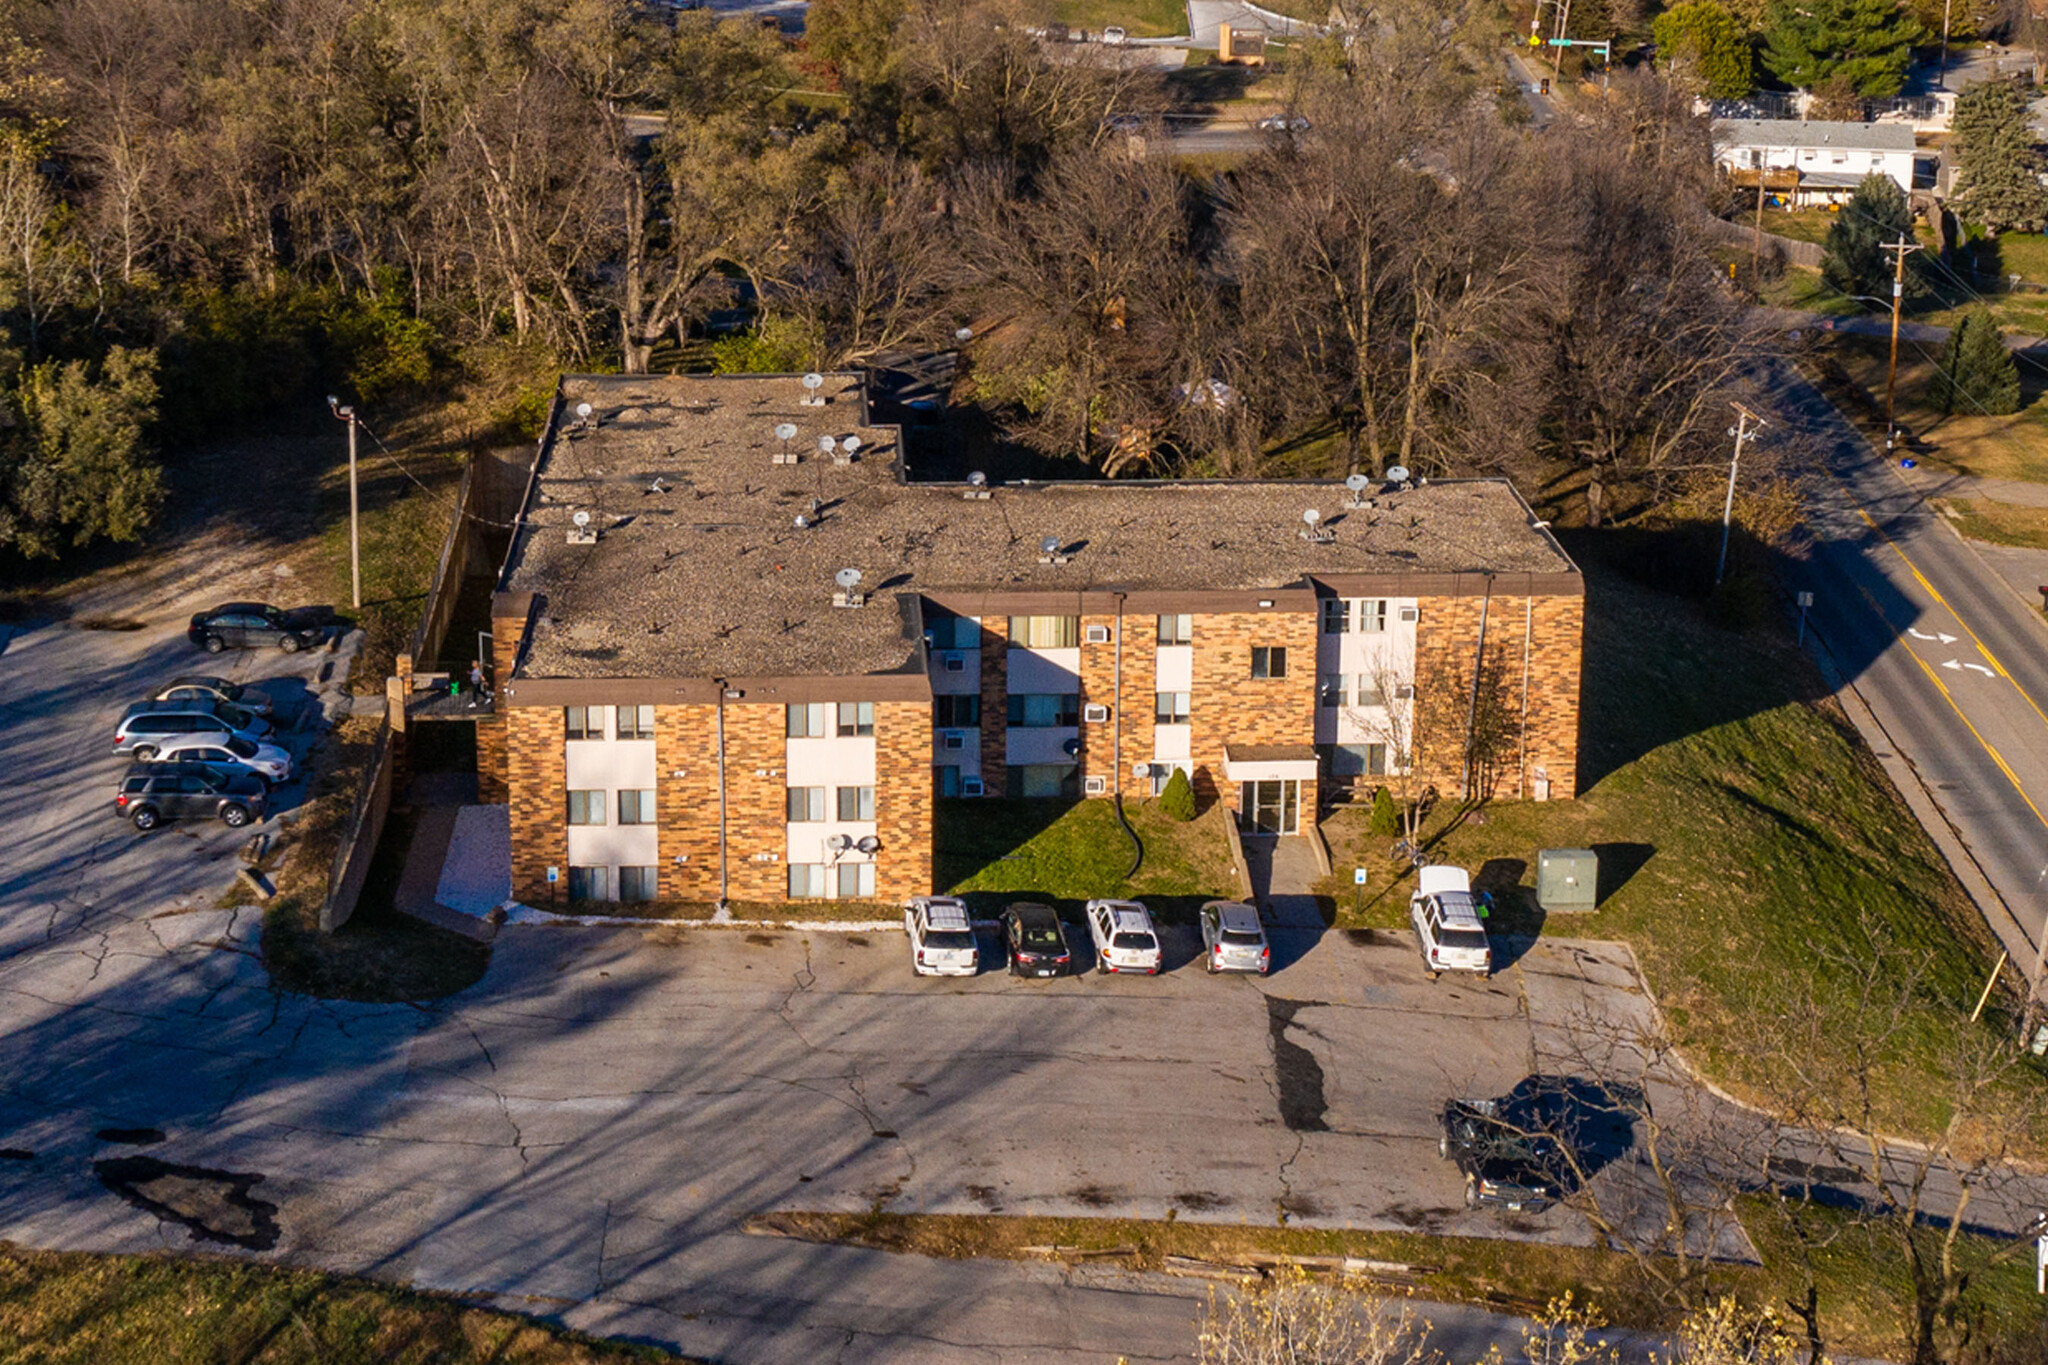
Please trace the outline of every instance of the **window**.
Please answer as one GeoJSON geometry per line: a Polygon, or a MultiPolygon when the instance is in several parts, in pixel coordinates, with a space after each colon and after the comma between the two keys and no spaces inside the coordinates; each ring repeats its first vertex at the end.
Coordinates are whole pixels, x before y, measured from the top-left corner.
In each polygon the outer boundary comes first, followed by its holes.
{"type": "Polygon", "coordinates": [[[618,792],[619,825],[650,825],[656,823],[656,798],[654,789],[626,789],[618,792]]]}
{"type": "Polygon", "coordinates": [[[837,734],[841,737],[873,736],[874,731],[874,704],[870,702],[842,702],[837,704],[837,734]]]}
{"type": "Polygon", "coordinates": [[[1337,674],[1320,674],[1318,680],[1318,705],[1325,708],[1341,707],[1348,703],[1351,675],[1337,674]]]}
{"type": "Polygon", "coordinates": [[[1078,726],[1079,694],[1010,694],[1007,699],[1007,722],[1011,727],[1032,728],[1078,726]]]}
{"type": "Polygon", "coordinates": [[[837,868],[837,897],[841,899],[868,899],[874,896],[874,863],[840,863],[837,868]]]}
{"type": "Polygon", "coordinates": [[[1350,602],[1342,599],[1324,599],[1321,605],[1321,627],[1324,634],[1346,634],[1350,627],[1350,602]]]}
{"type": "Polygon", "coordinates": [[[623,740],[650,740],[654,738],[654,708],[651,704],[616,707],[616,738],[623,740]]]}
{"type": "Polygon", "coordinates": [[[1161,795],[1170,781],[1172,774],[1176,771],[1186,772],[1185,764],[1175,763],[1155,763],[1150,766],[1150,794],[1155,797],[1161,795]]]}
{"type": "Polygon", "coordinates": [[[1385,699],[1381,691],[1378,678],[1370,674],[1357,676],[1356,703],[1360,706],[1377,706],[1384,705],[1385,699]]]}
{"type": "Polygon", "coordinates": [[[1387,775],[1387,746],[1382,743],[1335,744],[1329,751],[1330,772],[1337,777],[1382,776],[1387,775]]]}
{"type": "Polygon", "coordinates": [[[606,793],[602,790],[571,790],[568,794],[568,824],[573,825],[604,825],[606,821],[606,793]]]}
{"type": "Polygon", "coordinates": [[[942,749],[948,751],[964,751],[966,747],[966,735],[956,732],[947,732],[942,735],[941,744],[942,749]]]}
{"type": "Polygon", "coordinates": [[[827,736],[827,705],[820,703],[806,704],[791,704],[786,707],[787,718],[786,733],[787,738],[818,738],[827,736]]]}
{"type": "Polygon", "coordinates": [[[1253,647],[1252,652],[1251,677],[1255,679],[1279,679],[1287,676],[1287,649],[1283,647],[1253,647]]]}
{"type": "Polygon", "coordinates": [[[1007,770],[1007,790],[1013,796],[1038,799],[1079,798],[1078,764],[1044,764],[1040,765],[1012,765],[1007,770]]]}
{"type": "Polygon", "coordinates": [[[786,819],[790,823],[821,822],[825,820],[826,788],[822,786],[809,787],[790,787],[787,791],[786,819]]]}
{"type": "Polygon", "coordinates": [[[605,713],[608,708],[600,706],[590,707],[564,707],[566,738],[570,740],[603,740],[606,736],[605,713]]]}
{"type": "Polygon", "coordinates": [[[791,899],[822,898],[826,895],[826,867],[822,864],[789,864],[788,869],[788,894],[791,899]]]}
{"type": "Polygon", "coordinates": [[[842,787],[837,789],[837,811],[839,820],[849,822],[873,821],[875,817],[874,787],[870,786],[842,787]]]}
{"type": "Polygon", "coordinates": [[[656,900],[658,896],[657,868],[652,866],[632,867],[619,868],[620,879],[619,900],[627,902],[640,902],[656,900]]]}
{"type": "Polygon", "coordinates": [[[1833,164],[1839,165],[1846,164],[1849,156],[1845,150],[1837,149],[1832,152],[1831,160],[1833,164]]]}
{"type": "Polygon", "coordinates": [[[1009,618],[1010,640],[1014,646],[1038,649],[1078,647],[1080,635],[1080,622],[1078,616],[1013,616],[1009,618]]]}
{"type": "Polygon", "coordinates": [[[980,725],[981,697],[977,694],[961,695],[938,695],[934,697],[934,723],[936,728],[970,728],[980,725]]]}
{"type": "Polygon", "coordinates": [[[1386,626],[1387,604],[1385,600],[1368,599],[1358,602],[1358,630],[1362,633],[1372,633],[1383,632],[1386,626]]]}
{"type": "Polygon", "coordinates": [[[937,650],[977,650],[980,646],[980,624],[975,618],[946,614],[933,616],[928,622],[928,629],[931,635],[931,648],[937,650]]]}
{"type": "Polygon", "coordinates": [[[1155,694],[1155,724],[1188,724],[1190,709],[1190,694],[1186,692],[1160,692],[1155,694]]]}
{"type": "Polygon", "coordinates": [[[585,867],[571,866],[569,870],[569,884],[568,895],[571,900],[605,901],[609,899],[607,871],[606,867],[585,867]]]}
{"type": "Polygon", "coordinates": [[[959,765],[946,764],[936,766],[937,780],[937,794],[941,797],[959,797],[962,793],[961,769],[959,765]]]}
{"type": "Polygon", "coordinates": [[[1187,645],[1191,643],[1192,629],[1192,614],[1160,614],[1157,619],[1157,644],[1162,645],[1187,645]]]}

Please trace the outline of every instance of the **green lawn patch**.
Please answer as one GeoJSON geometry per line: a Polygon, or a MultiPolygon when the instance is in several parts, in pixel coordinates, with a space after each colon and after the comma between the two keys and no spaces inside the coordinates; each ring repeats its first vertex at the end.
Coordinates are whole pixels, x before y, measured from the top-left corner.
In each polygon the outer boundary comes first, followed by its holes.
{"type": "Polygon", "coordinates": [[[350,608],[350,548],[346,466],[322,496],[340,499],[340,515],[323,528],[319,542],[320,585],[339,612],[361,624],[366,636],[352,676],[353,691],[380,692],[398,654],[406,649],[422,617],[439,555],[455,511],[454,500],[460,481],[460,468],[446,457],[415,455],[410,462],[422,482],[416,483],[387,463],[373,478],[362,478],[360,546],[363,608],[350,608]]]}
{"type": "Polygon", "coordinates": [[[1166,37],[1186,35],[1189,31],[1187,10],[1183,0],[1059,0],[1054,9],[1055,18],[1071,27],[1084,29],[1097,36],[1107,26],[1122,26],[1131,37],[1166,37]]]}
{"type": "Polygon", "coordinates": [[[1134,856],[1130,840],[1117,825],[1112,801],[1095,798],[1068,805],[1053,800],[941,800],[935,825],[936,883],[991,912],[1009,899],[1033,898],[1070,910],[1092,897],[1140,898],[1162,919],[1190,914],[1203,900],[1241,895],[1231,863],[1223,822],[1229,814],[1220,804],[1196,820],[1183,824],[1164,817],[1153,801],[1126,800],[1126,814],[1144,848],[1144,860],[1136,878],[1127,877],[1134,856]]]}
{"type": "MultiPolygon", "coordinates": [[[[1582,726],[1583,795],[1575,802],[1499,802],[1463,818],[1445,802],[1429,827],[1431,860],[1462,865],[1499,898],[1500,928],[1630,942],[1692,1062],[1734,1090],[1755,1092],[1760,1063],[1743,1049],[1746,1026],[1789,983],[1813,975],[1824,991],[1841,988],[1842,974],[1824,955],[1861,949],[1859,916],[1871,916],[1897,945],[1930,957],[1922,1015],[1970,1010],[1997,954],[1986,926],[1788,632],[1773,628],[1738,635],[1715,627],[1696,603],[1648,589],[1599,557],[1627,533],[1608,532],[1573,539],[1588,579],[1582,726]],[[1537,852],[1549,847],[1592,847],[1601,854],[1601,903],[1594,913],[1544,917],[1532,897],[1537,852]]],[[[1387,856],[1389,841],[1365,834],[1365,811],[1349,809],[1326,824],[1339,874],[1323,889],[1340,907],[1340,924],[1401,926],[1413,880],[1387,856]],[[1356,913],[1348,870],[1355,862],[1372,870],[1364,914],[1356,913]]],[[[1942,1122],[1940,1075],[1929,1048],[1904,1049],[1883,1081],[1883,1120],[1901,1132],[1930,1133],[1942,1122]]],[[[1641,551],[1652,562],[1709,545],[1699,540],[1641,551]]]]}
{"type": "Polygon", "coordinates": [[[2032,549],[2048,549],[2048,509],[2016,506],[1982,500],[1962,499],[1943,499],[1939,504],[1951,517],[1957,530],[1967,538],[1989,543],[2032,549]]]}
{"type": "Polygon", "coordinates": [[[38,1252],[0,1244],[0,1359],[50,1365],[392,1365],[614,1365],[677,1359],[663,1351],[599,1341],[454,1298],[306,1271],[224,1260],[38,1252]]]}
{"type": "MultiPolygon", "coordinates": [[[[1897,421],[1913,436],[1915,456],[1930,467],[1974,476],[2048,482],[2048,405],[2039,400],[2048,389],[2048,375],[2036,363],[2021,362],[2022,407],[2017,414],[1990,417],[1976,412],[1941,413],[1924,402],[1943,348],[1938,343],[1901,340],[1894,399],[1897,421]]],[[[1889,342],[1883,337],[1836,335],[1829,352],[1871,404],[1864,411],[1881,438],[1883,405],[1889,362],[1889,342]]]]}

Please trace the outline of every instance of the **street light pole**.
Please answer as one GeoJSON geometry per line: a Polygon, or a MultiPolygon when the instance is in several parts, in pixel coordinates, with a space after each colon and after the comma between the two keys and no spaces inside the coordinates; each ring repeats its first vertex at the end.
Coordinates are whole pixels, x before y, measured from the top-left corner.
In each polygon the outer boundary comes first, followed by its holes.
{"type": "Polygon", "coordinates": [[[1739,415],[1738,428],[1734,430],[1735,443],[1724,505],[1723,532],[1715,579],[1716,588],[1723,582],[1732,522],[1732,506],[1740,457],[1749,434],[1752,421],[1759,430],[1767,423],[1740,403],[1731,403],[1739,415]]]}
{"type": "Polygon", "coordinates": [[[1937,88],[1945,90],[1946,61],[1949,44],[1952,0],[1944,0],[1944,9],[1941,50],[1937,78],[1937,88]]]}
{"type": "Polygon", "coordinates": [[[359,537],[358,459],[357,418],[353,405],[342,405],[336,397],[330,395],[327,401],[334,416],[348,425],[350,525],[350,552],[352,599],[352,608],[359,611],[362,605],[360,576],[359,537]]]}
{"type": "Polygon", "coordinates": [[[1909,244],[1903,231],[1897,244],[1883,244],[1881,249],[1895,254],[1895,272],[1891,300],[1890,354],[1888,370],[1885,412],[1886,420],[1886,451],[1889,456],[1895,447],[1894,399],[1900,318],[1903,290],[1904,261],[1907,255],[1920,248],[1917,243],[1909,244]]]}

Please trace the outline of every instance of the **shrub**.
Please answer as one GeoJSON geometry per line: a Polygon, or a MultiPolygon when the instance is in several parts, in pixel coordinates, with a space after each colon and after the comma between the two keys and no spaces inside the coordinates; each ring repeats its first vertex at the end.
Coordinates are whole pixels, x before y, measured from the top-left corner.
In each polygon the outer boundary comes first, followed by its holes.
{"type": "Polygon", "coordinates": [[[1176,767],[1159,797],[1160,810],[1170,818],[1182,822],[1191,821],[1196,815],[1194,794],[1185,770],[1176,767]]]}
{"type": "Polygon", "coordinates": [[[1382,786],[1376,791],[1371,810],[1369,824],[1370,833],[1378,837],[1396,837],[1402,833],[1399,810],[1388,788],[1382,786]]]}

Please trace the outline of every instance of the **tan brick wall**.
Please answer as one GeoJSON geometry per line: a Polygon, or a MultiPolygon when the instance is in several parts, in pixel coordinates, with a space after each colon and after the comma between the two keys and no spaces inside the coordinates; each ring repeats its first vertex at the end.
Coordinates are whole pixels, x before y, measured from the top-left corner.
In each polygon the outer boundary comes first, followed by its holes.
{"type": "Polygon", "coordinates": [[[981,705],[981,775],[986,796],[1001,797],[1006,794],[1007,727],[1006,723],[1008,626],[1007,616],[983,617],[981,624],[980,681],[981,705]]]}
{"type": "MultiPolygon", "coordinates": [[[[1190,710],[1192,777],[1198,801],[1221,799],[1234,810],[1239,806],[1239,789],[1225,777],[1225,744],[1312,744],[1314,739],[1316,664],[1316,616],[1307,612],[1262,612],[1197,615],[1193,620],[1190,710]],[[1258,646],[1288,649],[1287,676],[1279,679],[1252,679],[1251,650],[1258,646]]],[[[1314,819],[1314,808],[1304,799],[1303,824],[1314,819]]]]}
{"type": "MultiPolygon", "coordinates": [[[[1420,605],[1416,653],[1418,701],[1425,686],[1450,684],[1456,691],[1447,701],[1453,720],[1470,714],[1473,665],[1478,649],[1483,601],[1485,605],[1485,659],[1497,671],[1501,704],[1512,726],[1490,773],[1474,773],[1474,787],[1489,786],[1493,798],[1514,799],[1531,795],[1530,779],[1539,768],[1548,772],[1551,797],[1559,799],[1576,796],[1579,735],[1579,682],[1582,660],[1583,598],[1494,596],[1425,599],[1420,605]],[[1525,642],[1528,685],[1524,695],[1525,642]]],[[[1460,732],[1425,755],[1419,774],[1448,797],[1464,796],[1463,738],[1460,732]]]]}
{"type": "Polygon", "coordinates": [[[501,804],[507,802],[506,759],[506,724],[503,714],[479,717],[476,723],[478,799],[481,804],[501,804]]]}
{"type": "Polygon", "coordinates": [[[1529,671],[1529,701],[1526,735],[1529,777],[1539,768],[1547,769],[1553,799],[1576,797],[1579,791],[1578,758],[1581,741],[1580,687],[1583,663],[1584,597],[1546,597],[1535,600],[1533,638],[1529,671]]]}
{"type": "Polygon", "coordinates": [[[715,901],[718,893],[718,806],[715,722],[716,705],[656,706],[655,726],[660,897],[665,900],[715,901]]]}
{"type": "Polygon", "coordinates": [[[506,766],[512,854],[512,893],[514,898],[544,909],[550,905],[550,888],[544,875],[548,866],[558,867],[561,880],[554,889],[557,901],[567,900],[566,769],[562,711],[553,707],[517,707],[505,712],[506,766]]]}
{"type": "MultiPolygon", "coordinates": [[[[1139,761],[1151,761],[1155,746],[1155,710],[1157,687],[1157,621],[1152,613],[1124,616],[1123,671],[1123,699],[1121,719],[1121,789],[1127,799],[1145,799],[1150,793],[1150,782],[1130,778],[1131,765],[1139,761]]],[[[1113,781],[1112,790],[1119,790],[1113,781]]]]}
{"type": "Polygon", "coordinates": [[[729,896],[733,900],[780,901],[787,899],[787,846],[786,709],[781,704],[733,703],[725,707],[728,846],[730,859],[729,896]]]}
{"type": "Polygon", "coordinates": [[[1107,778],[1108,793],[1115,791],[1115,723],[1118,707],[1116,698],[1117,618],[1112,615],[1085,615],[1080,618],[1082,643],[1079,647],[1080,702],[1084,716],[1087,705],[1099,704],[1109,709],[1109,719],[1099,723],[1081,722],[1078,733],[1082,747],[1078,758],[1083,792],[1089,777],[1107,778]],[[1101,627],[1110,637],[1105,643],[1088,643],[1090,627],[1101,627]]]}
{"type": "Polygon", "coordinates": [[[875,706],[876,773],[875,777],[876,833],[881,845],[877,858],[875,893],[878,900],[891,901],[932,893],[934,876],[932,850],[935,783],[931,762],[931,709],[923,702],[881,702],[875,706]]]}

